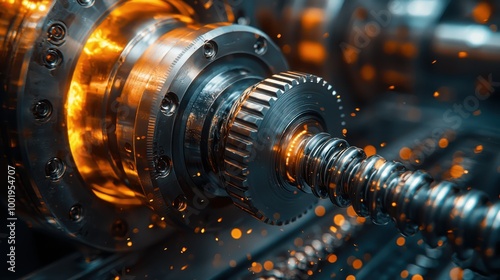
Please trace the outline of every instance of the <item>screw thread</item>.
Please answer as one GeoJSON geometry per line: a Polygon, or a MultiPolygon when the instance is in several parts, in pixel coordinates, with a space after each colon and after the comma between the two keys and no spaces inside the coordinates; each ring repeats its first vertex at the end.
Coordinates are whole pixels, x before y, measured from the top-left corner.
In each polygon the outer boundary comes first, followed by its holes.
{"type": "Polygon", "coordinates": [[[367,157],[362,149],[351,146],[344,140],[332,137],[327,133],[305,136],[300,143],[300,158],[296,162],[294,169],[298,187],[305,191],[311,191],[316,197],[329,198],[338,207],[348,207],[351,203],[359,216],[370,216],[374,224],[387,224],[390,220],[394,221],[403,235],[412,235],[421,229],[425,242],[434,247],[439,246],[447,238],[462,265],[477,269],[500,272],[500,201],[492,204],[485,193],[476,190],[464,191],[453,183],[445,181],[436,183],[430,175],[422,171],[408,171],[401,163],[388,161],[377,155],[367,157]]]}

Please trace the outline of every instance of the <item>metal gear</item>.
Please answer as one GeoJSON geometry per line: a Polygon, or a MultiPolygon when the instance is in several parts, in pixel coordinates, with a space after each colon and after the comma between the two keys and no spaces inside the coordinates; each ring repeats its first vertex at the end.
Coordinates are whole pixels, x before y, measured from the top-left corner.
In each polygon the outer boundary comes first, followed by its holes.
{"type": "Polygon", "coordinates": [[[299,191],[294,183],[284,179],[292,177],[280,173],[276,166],[289,164],[289,158],[280,156],[282,152],[293,139],[286,139],[286,135],[294,135],[296,130],[311,133],[328,132],[338,135],[345,134],[345,124],[340,95],[323,79],[312,75],[295,72],[284,72],[273,76],[247,89],[233,107],[228,122],[224,155],[224,177],[226,189],[235,204],[240,208],[266,223],[279,225],[291,222],[303,215],[316,201],[315,197],[306,193],[306,187],[299,191]]]}

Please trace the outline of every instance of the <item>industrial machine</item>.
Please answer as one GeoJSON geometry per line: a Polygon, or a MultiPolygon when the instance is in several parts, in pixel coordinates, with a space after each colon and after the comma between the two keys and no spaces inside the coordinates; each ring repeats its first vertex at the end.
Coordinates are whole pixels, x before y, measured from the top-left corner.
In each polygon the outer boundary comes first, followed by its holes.
{"type": "Polygon", "coordinates": [[[6,229],[1,249],[7,265],[2,274],[9,278],[50,279],[358,279],[494,279],[500,272],[499,132],[496,123],[500,74],[495,65],[498,54],[494,1],[305,1],[45,0],[27,1],[3,0],[0,13],[1,146],[7,185],[3,192],[6,229]]]}

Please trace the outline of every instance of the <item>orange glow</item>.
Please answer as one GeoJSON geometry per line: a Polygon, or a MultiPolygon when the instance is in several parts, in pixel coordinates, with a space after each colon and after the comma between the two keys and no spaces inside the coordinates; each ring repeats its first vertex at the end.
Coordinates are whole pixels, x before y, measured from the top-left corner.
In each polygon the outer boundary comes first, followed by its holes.
{"type": "Polygon", "coordinates": [[[357,217],[356,220],[357,223],[362,224],[365,222],[366,222],[366,218],[364,217],[357,217]]]}
{"type": "Polygon", "coordinates": [[[444,149],[445,148],[449,145],[449,141],[445,138],[441,138],[439,141],[439,147],[444,149]]]}
{"type": "Polygon", "coordinates": [[[390,54],[392,54],[396,52],[398,48],[398,44],[394,41],[386,41],[384,44],[383,48],[385,53],[390,54]]]}
{"type": "Polygon", "coordinates": [[[409,276],[409,272],[406,270],[402,270],[400,274],[401,278],[405,279],[409,276]]]}
{"type": "Polygon", "coordinates": [[[348,275],[346,278],[346,280],[356,280],[356,277],[353,275],[348,275]]]}
{"type": "Polygon", "coordinates": [[[364,151],[367,157],[371,156],[376,154],[377,150],[376,149],[373,145],[368,145],[364,147],[364,151]]]}
{"type": "Polygon", "coordinates": [[[305,62],[313,63],[315,64],[319,64],[323,63],[326,57],[326,51],[323,45],[320,43],[312,41],[301,41],[298,45],[298,50],[300,58],[305,62]]]}
{"type": "Polygon", "coordinates": [[[242,236],[242,231],[238,228],[233,228],[231,231],[231,235],[233,239],[237,240],[241,238],[242,236]]]}
{"type": "Polygon", "coordinates": [[[28,11],[33,11],[38,10],[39,12],[43,12],[47,11],[47,7],[50,6],[52,1],[28,0],[19,1],[13,0],[2,0],[0,3],[5,3],[7,4],[14,5],[14,7],[2,7],[9,9],[9,8],[13,9],[18,8],[18,12],[20,13],[24,13],[28,11]]]}
{"type": "Polygon", "coordinates": [[[468,57],[468,53],[464,51],[462,51],[458,53],[458,57],[460,58],[464,58],[468,57]]]}
{"type": "Polygon", "coordinates": [[[264,269],[268,271],[272,270],[274,267],[274,265],[272,261],[268,261],[264,262],[264,269]]]}
{"type": "Polygon", "coordinates": [[[422,276],[418,274],[415,275],[411,277],[413,278],[410,279],[415,280],[424,280],[423,276],[422,276]]]}
{"type": "Polygon", "coordinates": [[[403,237],[401,236],[397,238],[396,243],[399,247],[400,245],[400,247],[405,245],[406,239],[403,237]]]}
{"type": "Polygon", "coordinates": [[[476,22],[481,23],[485,23],[490,19],[492,12],[492,8],[489,3],[483,2],[479,2],[475,7],[472,12],[472,16],[476,22]]]}
{"type": "Polygon", "coordinates": [[[306,30],[306,31],[315,29],[319,24],[320,26],[325,16],[324,14],[324,10],[319,8],[308,8],[303,10],[303,12],[301,20],[302,28],[306,30]]]}
{"type": "Polygon", "coordinates": [[[478,154],[482,152],[483,150],[483,145],[477,145],[474,150],[474,153],[478,154]]]}
{"type": "Polygon", "coordinates": [[[354,269],[358,270],[362,268],[363,264],[363,262],[359,259],[357,259],[353,261],[352,266],[354,269]]]}
{"type": "Polygon", "coordinates": [[[353,63],[357,62],[359,56],[359,52],[357,48],[351,47],[346,47],[341,51],[343,51],[344,61],[349,64],[353,64],[353,63]]]}
{"type": "Polygon", "coordinates": [[[455,267],[450,270],[449,275],[451,280],[462,280],[463,278],[463,270],[459,267],[455,267]]]}
{"type": "Polygon", "coordinates": [[[456,164],[451,167],[450,172],[451,177],[456,178],[460,178],[465,172],[464,168],[460,165],[456,164]]]}
{"type": "Polygon", "coordinates": [[[251,269],[251,271],[255,273],[259,273],[261,272],[263,268],[261,264],[256,262],[253,262],[250,269],[251,269]]]}
{"type": "Polygon", "coordinates": [[[315,208],[315,212],[316,216],[321,217],[325,215],[326,211],[325,207],[320,205],[315,208]]]}
{"type": "Polygon", "coordinates": [[[399,154],[400,158],[404,160],[409,160],[411,158],[412,154],[412,153],[411,149],[407,147],[403,147],[400,151],[399,154]]]}
{"type": "MultiPolygon", "coordinates": [[[[113,163],[109,160],[107,155],[101,151],[107,148],[106,144],[107,134],[113,131],[115,125],[111,122],[110,129],[100,113],[95,113],[105,109],[106,100],[113,82],[113,68],[116,68],[122,52],[127,46],[131,38],[120,31],[129,23],[125,19],[146,11],[160,12],[169,10],[168,5],[160,1],[148,1],[147,6],[143,0],[132,0],[114,9],[90,35],[84,45],[73,74],[65,104],[68,139],[73,159],[79,172],[92,190],[99,198],[109,202],[125,205],[138,205],[142,203],[137,194],[123,182],[122,174],[117,174],[113,163]],[[103,108],[95,108],[97,104],[103,104],[103,108]],[[97,183],[95,177],[100,177],[97,183]]],[[[133,162],[129,162],[130,168],[125,171],[132,175],[136,175],[133,162]]],[[[139,103],[139,100],[127,100],[132,103],[139,103]]]]}
{"type": "Polygon", "coordinates": [[[437,98],[438,96],[439,98],[440,94],[438,91],[435,91],[433,95],[433,96],[437,98]]]}
{"type": "MultiPolygon", "coordinates": [[[[290,142],[290,143],[286,149],[285,161],[285,165],[288,167],[289,166],[293,167],[295,163],[295,157],[297,156],[297,152],[296,149],[302,138],[302,137],[308,133],[307,129],[304,129],[294,136],[290,142]]],[[[287,167],[286,171],[286,175],[288,179],[291,182],[295,182],[295,177],[289,171],[287,167]]]]}
{"type": "Polygon", "coordinates": [[[109,55],[109,52],[114,52],[119,53],[123,50],[124,46],[120,44],[113,41],[110,37],[109,33],[114,31],[112,29],[102,28],[98,28],[88,39],[86,44],[83,50],[87,55],[91,56],[96,55],[100,55],[104,54],[109,55]]]}
{"type": "Polygon", "coordinates": [[[374,79],[376,74],[375,68],[370,64],[365,64],[361,69],[361,77],[366,81],[370,81],[374,79]]]}
{"type": "Polygon", "coordinates": [[[345,217],[341,214],[338,214],[334,216],[334,223],[339,226],[342,226],[343,225],[345,221],[345,217]]]}
{"type": "Polygon", "coordinates": [[[401,53],[405,56],[410,58],[415,57],[418,51],[415,45],[411,43],[406,43],[401,46],[401,53]]]}
{"type": "Polygon", "coordinates": [[[330,254],[327,259],[329,261],[327,262],[334,263],[338,260],[336,259],[338,259],[336,255],[334,254],[330,254]]]}
{"type": "Polygon", "coordinates": [[[348,207],[347,210],[347,215],[351,217],[357,217],[357,214],[354,209],[352,205],[348,207]]]}

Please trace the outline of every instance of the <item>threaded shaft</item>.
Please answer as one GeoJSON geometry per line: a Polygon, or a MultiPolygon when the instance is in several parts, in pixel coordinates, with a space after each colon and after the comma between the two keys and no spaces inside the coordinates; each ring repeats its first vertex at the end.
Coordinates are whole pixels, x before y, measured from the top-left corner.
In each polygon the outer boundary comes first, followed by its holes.
{"type": "Polygon", "coordinates": [[[407,171],[401,163],[388,161],[377,155],[367,158],[363,150],[355,147],[350,147],[344,139],[332,138],[327,132],[303,137],[299,146],[299,158],[294,165],[297,186],[304,191],[310,190],[316,197],[329,198],[336,206],[345,207],[352,204],[357,214],[364,217],[369,216],[375,224],[387,224],[392,218],[403,235],[413,235],[420,229],[426,242],[433,247],[438,246],[446,237],[457,254],[457,260],[464,261],[465,266],[482,270],[500,272],[500,202],[491,203],[483,192],[474,190],[464,191],[451,182],[434,183],[432,177],[423,171],[407,171]]]}

